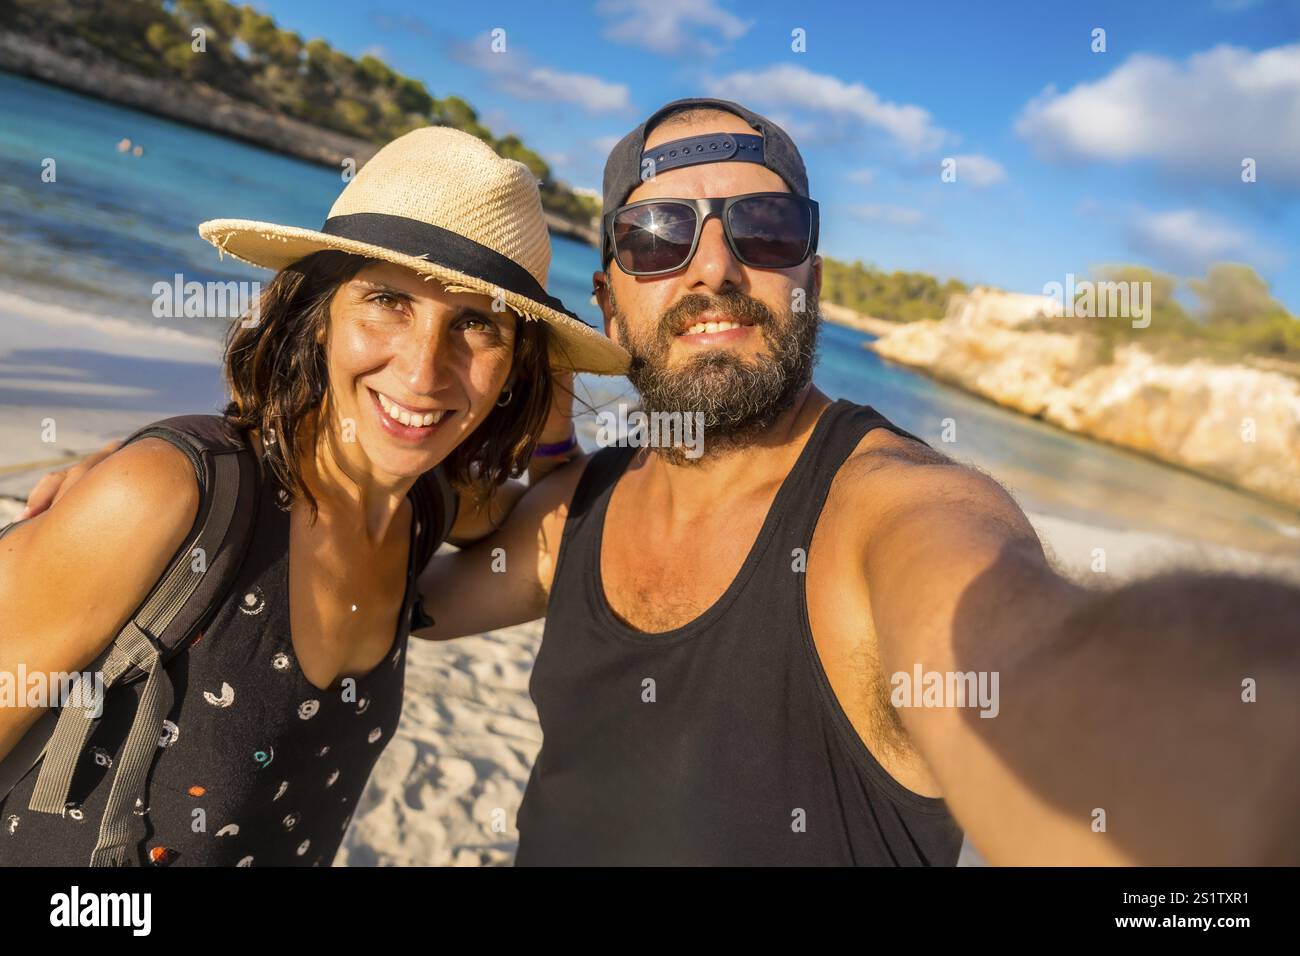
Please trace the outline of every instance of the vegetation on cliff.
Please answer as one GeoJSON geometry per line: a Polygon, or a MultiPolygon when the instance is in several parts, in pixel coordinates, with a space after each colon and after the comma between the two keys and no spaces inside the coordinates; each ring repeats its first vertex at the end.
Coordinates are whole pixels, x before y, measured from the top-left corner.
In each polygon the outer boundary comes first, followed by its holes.
{"type": "Polygon", "coordinates": [[[944,314],[950,294],[968,291],[959,280],[950,279],[941,285],[935,277],[922,273],[897,271],[888,273],[857,261],[850,264],[824,257],[821,298],[872,317],[901,322],[938,318],[944,314]]]}
{"type": "MultiPolygon", "coordinates": [[[[1142,299],[1148,317],[1136,325],[1131,317],[1092,317],[1064,316],[1046,317],[1033,324],[1037,329],[1096,337],[1095,361],[1100,364],[1110,362],[1116,347],[1134,342],[1163,360],[1177,363],[1200,357],[1220,362],[1248,361],[1300,376],[1300,321],[1271,295],[1267,283],[1249,264],[1221,263],[1211,266],[1203,278],[1180,279],[1140,265],[1124,264],[1093,269],[1092,283],[1122,283],[1149,290],[1149,301],[1142,299]]],[[[848,264],[828,259],[824,261],[822,299],[872,317],[898,322],[940,318],[945,314],[950,296],[969,291],[958,279],[942,282],[929,274],[897,271],[889,273],[859,262],[848,264]]]]}
{"type": "Polygon", "coordinates": [[[1100,341],[1099,360],[1109,361],[1117,346],[1133,342],[1166,361],[1179,362],[1201,357],[1226,363],[1250,359],[1278,362],[1277,369],[1296,374],[1300,369],[1300,321],[1271,296],[1267,282],[1246,263],[1221,263],[1211,266],[1204,278],[1188,278],[1184,286],[1196,303],[1196,308],[1186,308],[1178,299],[1180,279],[1136,264],[1095,268],[1093,276],[1097,282],[1150,283],[1149,325],[1136,327],[1129,318],[1052,318],[1039,324],[1040,328],[1068,332],[1089,332],[1100,341]]]}

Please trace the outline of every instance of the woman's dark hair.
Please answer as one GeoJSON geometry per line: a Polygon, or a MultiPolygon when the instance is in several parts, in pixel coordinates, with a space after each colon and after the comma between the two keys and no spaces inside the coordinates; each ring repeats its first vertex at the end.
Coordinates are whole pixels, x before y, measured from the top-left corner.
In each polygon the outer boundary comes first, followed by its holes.
{"type": "MultiPolygon", "coordinates": [[[[375,260],[337,251],[321,251],[308,256],[280,271],[264,291],[255,323],[234,323],[227,338],[224,365],[231,397],[224,414],[237,428],[257,428],[262,436],[265,456],[280,483],[295,497],[303,496],[309,503],[314,522],[318,505],[302,481],[298,458],[304,438],[300,428],[305,415],[321,404],[329,384],[326,353],[332,299],[338,288],[375,260]]],[[[510,384],[512,400],[495,408],[441,463],[452,485],[481,504],[497,486],[525,469],[550,406],[552,391],[548,360],[548,329],[543,321],[518,319],[510,384]]]]}

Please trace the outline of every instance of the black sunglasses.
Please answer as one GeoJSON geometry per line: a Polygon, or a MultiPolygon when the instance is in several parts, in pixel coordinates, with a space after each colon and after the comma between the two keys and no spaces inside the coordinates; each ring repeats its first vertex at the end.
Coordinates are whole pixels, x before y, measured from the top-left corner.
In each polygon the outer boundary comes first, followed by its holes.
{"type": "Polygon", "coordinates": [[[704,224],[710,217],[719,217],[731,252],[745,265],[765,269],[787,269],[804,261],[816,249],[819,223],[818,204],[811,199],[785,192],[763,192],[720,198],[685,199],[671,198],[647,199],[622,206],[605,215],[605,229],[620,269],[631,276],[663,275],[684,268],[694,256],[704,224]]]}

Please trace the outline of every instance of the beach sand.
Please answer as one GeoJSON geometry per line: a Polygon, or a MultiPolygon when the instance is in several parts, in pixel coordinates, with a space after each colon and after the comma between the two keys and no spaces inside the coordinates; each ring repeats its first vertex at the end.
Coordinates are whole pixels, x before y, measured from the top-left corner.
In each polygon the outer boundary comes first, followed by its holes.
{"type": "MultiPolygon", "coordinates": [[[[542,736],[526,686],[543,628],[536,623],[442,643],[411,639],[403,717],[398,733],[377,764],[334,865],[507,865],[516,845],[515,816],[542,736]]],[[[200,335],[174,330],[155,330],[45,307],[36,310],[0,292],[0,325],[6,330],[0,362],[0,527],[18,515],[23,497],[43,471],[55,466],[20,467],[92,450],[155,419],[190,412],[213,412],[220,406],[217,345],[200,335]],[[57,442],[42,441],[45,419],[54,419],[57,442]]],[[[1185,564],[1239,571],[1266,571],[1300,580],[1300,563],[1165,535],[1104,528],[1046,514],[1029,515],[1059,569],[1082,580],[1107,584],[1185,564]],[[1098,547],[1104,550],[1105,572],[1096,571],[1098,547]]],[[[581,430],[589,442],[595,425],[587,420],[581,430]]]]}

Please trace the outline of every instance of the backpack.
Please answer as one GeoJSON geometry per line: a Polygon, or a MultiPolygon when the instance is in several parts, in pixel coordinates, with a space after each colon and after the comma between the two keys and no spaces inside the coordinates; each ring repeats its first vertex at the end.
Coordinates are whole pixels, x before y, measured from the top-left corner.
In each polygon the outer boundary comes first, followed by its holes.
{"type": "MultiPolygon", "coordinates": [[[[142,799],[148,774],[157,753],[162,724],[174,703],[173,686],[164,666],[189,645],[189,639],[210,621],[235,583],[250,545],[258,504],[260,464],[239,432],[220,415],[185,415],[160,421],[134,432],[122,445],[147,437],[164,438],[184,452],[193,464],[200,489],[200,504],[193,527],[153,589],[102,654],[83,673],[103,672],[104,701],[112,688],[144,680],[136,713],[118,761],[90,866],[125,866],[135,800],[142,799]]],[[[85,706],[73,703],[58,710],[51,707],[0,763],[0,800],[39,763],[40,770],[28,809],[63,815],[78,762],[97,720],[85,706]]],[[[454,523],[456,497],[440,467],[420,477],[414,489],[417,558],[422,569],[454,523]],[[420,521],[421,509],[434,520],[420,521]]],[[[87,700],[84,688],[73,688],[72,701],[87,700]]],[[[412,614],[423,614],[417,600],[412,614]]],[[[17,522],[0,531],[2,538],[17,522]]]]}

